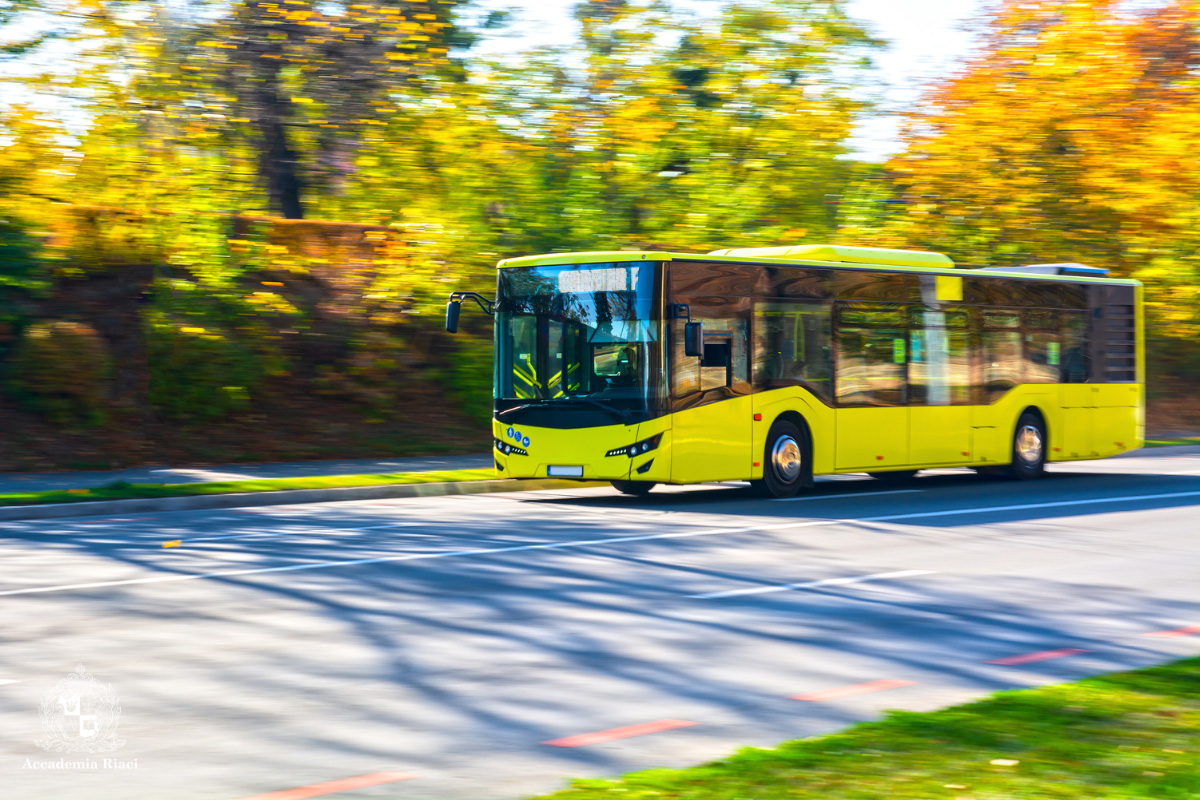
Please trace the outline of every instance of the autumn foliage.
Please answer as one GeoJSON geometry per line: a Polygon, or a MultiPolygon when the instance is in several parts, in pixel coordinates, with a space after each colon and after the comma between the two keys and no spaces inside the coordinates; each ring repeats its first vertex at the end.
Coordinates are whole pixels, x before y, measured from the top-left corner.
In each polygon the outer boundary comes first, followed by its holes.
{"type": "Polygon", "coordinates": [[[1161,372],[1200,377],[1200,353],[1193,343],[1200,335],[1200,47],[1200,6],[1184,2],[1158,4],[1146,10],[1118,0],[1009,0],[981,20],[983,42],[959,75],[932,89],[924,106],[912,115],[905,134],[906,150],[889,164],[901,210],[880,231],[893,242],[946,251],[965,266],[1083,261],[1146,282],[1153,362],[1161,372]]]}
{"type": "Polygon", "coordinates": [[[450,2],[239,2],[194,15],[153,3],[23,0],[0,7],[0,56],[25,66],[3,79],[18,101],[0,108],[0,380],[11,402],[13,363],[31,336],[59,320],[89,326],[113,358],[113,377],[95,380],[110,425],[233,425],[271,403],[342,403],[342,416],[372,427],[404,415],[396,409],[428,388],[486,416],[490,330],[476,317],[456,340],[437,333],[437,317],[449,289],[489,291],[497,259],[535,252],[633,248],[687,250],[829,241],[945,251],[964,267],[1078,260],[1145,282],[1155,391],[1200,374],[1200,10],[1194,2],[1131,3],[1118,0],[997,0],[976,22],[977,48],[906,115],[902,152],[882,165],[856,160],[849,137],[870,106],[870,54],[880,45],[839,0],[728,2],[703,13],[670,3],[593,0],[577,5],[578,39],[559,48],[484,57],[472,45],[506,35],[504,15],[450,2]],[[78,55],[63,62],[45,57],[47,46],[68,40],[78,55]]]}

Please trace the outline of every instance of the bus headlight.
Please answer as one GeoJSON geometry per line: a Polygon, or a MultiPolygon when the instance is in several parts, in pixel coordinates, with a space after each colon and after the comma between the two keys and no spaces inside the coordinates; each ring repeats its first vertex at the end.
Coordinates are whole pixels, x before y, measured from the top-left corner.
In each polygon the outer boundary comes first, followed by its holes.
{"type": "Polygon", "coordinates": [[[498,439],[494,439],[494,448],[504,455],[528,455],[528,451],[522,448],[498,439]]]}
{"type": "Polygon", "coordinates": [[[634,443],[634,444],[611,450],[606,453],[606,457],[611,457],[625,455],[632,458],[654,450],[658,447],[663,435],[661,433],[651,437],[634,443]]]}

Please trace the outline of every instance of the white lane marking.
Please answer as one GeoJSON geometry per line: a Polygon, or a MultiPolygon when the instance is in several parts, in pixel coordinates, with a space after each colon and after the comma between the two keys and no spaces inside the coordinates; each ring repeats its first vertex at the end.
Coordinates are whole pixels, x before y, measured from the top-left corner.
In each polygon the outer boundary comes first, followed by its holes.
{"type": "Polygon", "coordinates": [[[352,535],[360,531],[364,531],[398,527],[414,526],[424,524],[419,522],[399,522],[380,525],[349,528],[318,528],[290,531],[251,533],[212,537],[184,538],[180,540],[184,544],[190,543],[267,537],[292,536],[311,534],[329,535],[334,534],[352,535]]]}
{"type": "Polygon", "coordinates": [[[854,499],[862,497],[866,497],[907,493],[919,493],[927,491],[923,489],[902,489],[885,491],[858,493],[850,493],[831,495],[809,496],[805,496],[785,498],[772,498],[772,502],[789,502],[819,500],[844,499],[854,499]]]}
{"type": "Polygon", "coordinates": [[[698,599],[708,599],[771,593],[792,590],[855,584],[872,581],[894,579],[921,575],[936,574],[933,570],[904,570],[853,577],[825,579],[799,583],[767,586],[691,595],[686,597],[698,599]]]}
{"type": "Polygon", "coordinates": [[[879,522],[1045,508],[1108,504],[1120,502],[1200,496],[1200,491],[1194,491],[1026,504],[874,516],[870,517],[822,520],[694,531],[567,541],[494,548],[397,555],[363,559],[317,562],[183,575],[175,575],[0,591],[0,597],[81,589],[173,582],[362,565],[471,556],[492,555],[523,551],[559,549],[644,541],[676,539],[750,532],[808,528],[860,523],[879,522]]]}

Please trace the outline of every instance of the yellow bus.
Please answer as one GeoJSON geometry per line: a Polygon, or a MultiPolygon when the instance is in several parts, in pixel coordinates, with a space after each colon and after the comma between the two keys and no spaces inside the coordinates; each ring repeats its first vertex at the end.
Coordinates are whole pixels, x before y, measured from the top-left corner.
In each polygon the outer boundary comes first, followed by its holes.
{"type": "Polygon", "coordinates": [[[621,492],[640,496],[656,485],[747,480],[765,494],[788,498],[811,485],[815,475],[865,472],[881,480],[907,479],[922,469],[957,467],[1027,479],[1041,476],[1046,462],[1106,457],[1142,446],[1144,423],[1141,284],[1107,277],[1107,271],[1074,263],[958,270],[948,257],[935,253],[826,245],[719,250],[706,255],[650,252],[561,253],[500,261],[495,301],[473,293],[454,292],[447,307],[447,330],[456,331],[462,301],[472,298],[495,317],[493,456],[501,476],[608,481],[621,492]]]}

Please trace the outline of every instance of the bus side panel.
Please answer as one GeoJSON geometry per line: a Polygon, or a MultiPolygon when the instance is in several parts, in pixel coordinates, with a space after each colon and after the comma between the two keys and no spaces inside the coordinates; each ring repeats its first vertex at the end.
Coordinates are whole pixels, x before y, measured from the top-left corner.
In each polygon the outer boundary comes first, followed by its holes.
{"type": "Polygon", "coordinates": [[[672,421],[671,483],[683,484],[727,480],[747,480],[751,469],[751,457],[752,395],[743,395],[675,412],[672,421]]]}
{"type": "Polygon", "coordinates": [[[1141,447],[1143,443],[1143,429],[1141,424],[1143,397],[1143,386],[1136,384],[1104,384],[1093,386],[1094,392],[1092,448],[1096,457],[1105,457],[1141,447]]]}
{"type": "Polygon", "coordinates": [[[761,414],[762,419],[753,423],[752,463],[758,463],[752,468],[751,479],[761,479],[763,472],[762,462],[770,427],[781,414],[790,411],[800,414],[808,424],[812,439],[813,453],[813,472],[817,475],[834,473],[836,430],[834,410],[812,397],[805,389],[798,387],[788,387],[760,392],[753,395],[753,414],[761,414]]]}
{"type": "Polygon", "coordinates": [[[1059,387],[1062,399],[1062,420],[1059,430],[1062,435],[1051,434],[1050,461],[1058,461],[1106,457],[1140,447],[1142,443],[1139,422],[1141,411],[1142,386],[1135,384],[1066,384],[1059,387]]]}
{"type": "Polygon", "coordinates": [[[834,468],[840,471],[869,471],[906,467],[909,463],[909,410],[907,406],[867,408],[840,408],[836,412],[838,434],[834,468]]]}
{"type": "Polygon", "coordinates": [[[994,403],[983,406],[973,406],[971,416],[973,447],[972,462],[984,465],[1012,463],[1012,444],[1018,418],[1024,409],[1031,406],[1039,409],[1045,417],[1050,439],[1054,441],[1062,422],[1057,386],[1049,385],[1025,385],[1015,387],[994,403]]]}

